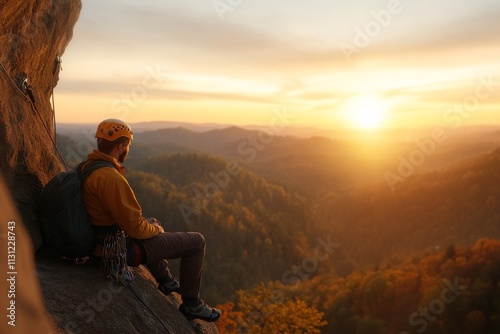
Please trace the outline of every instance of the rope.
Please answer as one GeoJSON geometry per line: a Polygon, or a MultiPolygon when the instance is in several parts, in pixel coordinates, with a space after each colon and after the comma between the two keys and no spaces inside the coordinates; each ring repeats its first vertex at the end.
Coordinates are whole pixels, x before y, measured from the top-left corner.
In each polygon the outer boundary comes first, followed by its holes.
{"type": "Polygon", "coordinates": [[[58,72],[62,71],[62,64],[61,66],[62,61],[58,54],[55,60],[55,65],[52,80],[51,88],[52,94],[51,92],[52,98],[52,102],[53,120],[53,124],[54,132],[53,137],[57,147],[57,139],[56,132],[57,134],[56,127],[55,106],[54,83],[55,77],[58,72]]]}
{"type": "MultiPolygon", "coordinates": [[[[28,96],[18,87],[12,78],[8,73],[2,63],[0,63],[0,67],[8,78],[12,84],[21,95],[23,97],[29,102],[33,110],[39,117],[43,126],[56,150],[56,151],[64,165],[66,170],[69,171],[69,168],[65,160],[59,150],[54,139],[51,135],[42,118],[36,106],[36,101],[32,90],[32,86],[27,84],[27,80],[25,80],[26,85],[26,89],[28,96]]],[[[174,332],[171,328],[164,323],[158,316],[140,297],[130,284],[127,284],[129,288],[139,301],[143,304],[162,326],[168,333],[173,334],[174,332]]],[[[53,110],[54,130],[55,128],[55,106],[53,90],[54,85],[52,81],[52,100],[53,110]]],[[[56,59],[56,67],[54,70],[54,77],[56,72],[59,67],[61,62],[58,56],[56,59]]],[[[125,265],[122,261],[119,266],[125,265]]]]}
{"type": "Polygon", "coordinates": [[[61,161],[64,165],[66,171],[69,171],[70,169],[61,153],[58,148],[56,143],[55,143],[54,139],[51,135],[38,110],[35,103],[35,99],[33,94],[31,85],[28,85],[27,88],[28,93],[30,97],[31,103],[32,101],[31,105],[33,109],[38,116],[43,126],[53,145],[61,161]]]}
{"type": "Polygon", "coordinates": [[[137,298],[149,311],[165,329],[169,333],[174,333],[171,328],[167,327],[156,314],[140,297],[136,291],[132,288],[131,283],[133,279],[133,272],[127,267],[127,237],[123,231],[118,231],[113,235],[109,234],[105,236],[103,254],[102,256],[101,269],[104,270],[108,278],[114,280],[117,285],[127,286],[137,298]]]}
{"type": "Polygon", "coordinates": [[[25,99],[29,102],[30,102],[29,98],[26,96],[16,84],[9,74],[8,73],[2,63],[0,63],[0,67],[6,75],[12,84],[25,99]]]}
{"type": "Polygon", "coordinates": [[[140,297],[137,292],[133,289],[131,285],[128,285],[129,288],[132,292],[137,298],[149,311],[156,319],[168,333],[172,334],[175,333],[172,328],[171,328],[164,323],[163,322],[156,314],[140,297]]]}
{"type": "Polygon", "coordinates": [[[70,170],[64,158],[60,152],[55,142],[50,133],[39,112],[36,105],[36,101],[32,90],[32,86],[27,84],[27,80],[26,78],[22,85],[26,84],[26,89],[28,96],[18,87],[12,78],[8,73],[3,65],[0,62],[0,67],[5,74],[9,79],[12,84],[23,97],[29,102],[32,109],[38,116],[57,153],[67,172],[70,170]]]}

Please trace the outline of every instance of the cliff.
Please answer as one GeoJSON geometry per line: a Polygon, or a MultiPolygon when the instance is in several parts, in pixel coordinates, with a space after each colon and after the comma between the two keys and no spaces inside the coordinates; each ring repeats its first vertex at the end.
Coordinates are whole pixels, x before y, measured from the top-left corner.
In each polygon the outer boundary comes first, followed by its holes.
{"type": "Polygon", "coordinates": [[[177,310],[181,299],[176,295],[166,297],[158,291],[153,279],[144,267],[135,268],[135,280],[130,287],[119,287],[109,282],[98,268],[90,263],[83,265],[73,265],[49,256],[43,249],[43,241],[36,213],[37,201],[45,184],[64,168],[55,153],[54,138],[54,116],[50,102],[53,87],[57,84],[60,67],[59,61],[72,37],[73,28],[78,18],[82,5],[80,0],[0,0],[0,157],[0,180],[5,180],[5,185],[0,181],[1,217],[0,244],[2,251],[0,255],[0,266],[7,269],[7,254],[12,236],[6,230],[11,227],[7,222],[14,221],[16,230],[14,269],[18,269],[9,288],[2,282],[0,299],[3,311],[2,318],[9,312],[14,313],[16,326],[7,325],[5,319],[0,326],[0,332],[5,333],[174,333],[217,333],[216,325],[195,321],[189,321],[177,310]],[[15,289],[15,294],[10,297],[5,288],[15,289]],[[15,311],[6,309],[14,299],[15,311]],[[39,253],[35,260],[33,254],[37,249],[39,253]]]}
{"type": "Polygon", "coordinates": [[[50,98],[53,86],[57,83],[59,70],[56,59],[62,55],[72,36],[73,27],[78,18],[81,6],[80,0],[30,0],[24,1],[6,0],[0,6],[1,31],[0,38],[0,140],[0,156],[6,157],[0,160],[0,168],[33,242],[35,249],[39,249],[43,242],[36,216],[36,202],[42,188],[62,167],[54,154],[54,148],[50,140],[53,135],[53,115],[50,103],[50,98]],[[29,84],[32,89],[32,93],[38,112],[35,112],[27,90],[29,84]]]}
{"type": "Polygon", "coordinates": [[[98,266],[92,262],[81,265],[76,265],[59,260],[46,258],[37,260],[37,271],[41,281],[41,285],[46,305],[55,328],[55,333],[135,333],[195,334],[199,333],[214,334],[219,333],[214,325],[199,320],[189,321],[177,310],[182,300],[176,292],[166,296],[159,292],[154,279],[145,268],[141,266],[134,269],[134,279],[130,286],[119,286],[108,280],[98,266]]]}

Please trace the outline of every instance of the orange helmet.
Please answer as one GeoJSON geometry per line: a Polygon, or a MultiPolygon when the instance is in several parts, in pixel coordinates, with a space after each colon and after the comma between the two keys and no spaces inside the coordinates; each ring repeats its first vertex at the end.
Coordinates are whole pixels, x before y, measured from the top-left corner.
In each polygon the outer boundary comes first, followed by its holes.
{"type": "Polygon", "coordinates": [[[121,137],[126,137],[133,140],[133,133],[130,126],[126,123],[118,119],[106,119],[101,122],[98,127],[94,138],[100,138],[108,140],[113,141],[121,137]]]}

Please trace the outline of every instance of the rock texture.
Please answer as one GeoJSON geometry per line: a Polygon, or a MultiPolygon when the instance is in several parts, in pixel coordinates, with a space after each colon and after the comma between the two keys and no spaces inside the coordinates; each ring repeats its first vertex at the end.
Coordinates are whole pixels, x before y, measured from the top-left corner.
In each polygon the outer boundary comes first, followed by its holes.
{"type": "Polygon", "coordinates": [[[134,269],[134,280],[129,287],[119,286],[108,280],[97,264],[93,263],[87,263],[83,265],[76,265],[60,260],[39,258],[37,262],[37,269],[41,282],[42,289],[48,311],[56,328],[56,333],[151,333],[182,334],[201,333],[214,334],[219,333],[214,325],[199,320],[189,321],[177,310],[182,300],[175,292],[167,297],[160,293],[153,279],[145,268],[141,266],[134,269]]]}
{"type": "Polygon", "coordinates": [[[10,334],[43,333],[49,333],[51,329],[41,295],[39,282],[34,271],[34,258],[30,240],[17,211],[8,190],[2,177],[0,177],[0,267],[3,271],[0,286],[0,308],[3,314],[0,323],[0,333],[10,334]]]}
{"type": "Polygon", "coordinates": [[[36,250],[43,244],[36,216],[36,201],[43,187],[62,167],[54,154],[54,148],[50,139],[53,134],[53,115],[50,103],[51,92],[58,79],[57,57],[62,55],[72,36],[73,27],[78,18],[81,7],[81,0],[2,0],[0,4],[0,62],[2,66],[0,70],[0,153],[0,168],[24,221],[36,250]],[[22,88],[24,79],[31,85],[38,113],[35,112],[27,92],[22,88]]]}
{"type": "MultiPolygon", "coordinates": [[[[30,289],[19,295],[17,306],[18,315],[30,314],[34,316],[19,317],[16,321],[36,326],[36,331],[28,330],[22,326],[17,327],[20,331],[7,331],[14,333],[47,333],[47,323],[44,318],[45,310],[37,311],[42,319],[38,321],[32,305],[45,305],[49,319],[55,329],[50,333],[217,333],[216,325],[198,321],[190,322],[177,310],[181,300],[178,295],[166,297],[159,292],[147,270],[141,267],[135,269],[135,279],[131,289],[112,285],[94,264],[74,265],[55,259],[42,249],[43,242],[36,214],[37,199],[46,183],[64,168],[55,153],[52,142],[54,117],[50,103],[51,92],[58,80],[59,67],[56,60],[63,55],[65,49],[72,37],[72,31],[81,10],[81,0],[0,0],[0,157],[0,170],[8,189],[0,188],[0,198],[12,198],[20,215],[14,217],[20,229],[25,226],[30,236],[19,234],[18,243],[23,244],[16,260],[24,265],[24,274],[19,277],[19,285],[33,287],[34,292],[27,296],[30,289]],[[35,274],[32,256],[25,251],[33,248],[38,251],[35,274]],[[40,281],[42,296],[38,290],[36,273],[40,281]]],[[[2,292],[1,305],[7,302],[6,295],[2,292]]],[[[3,233],[0,242],[3,250],[5,245],[3,233]]],[[[1,257],[1,264],[6,268],[5,258],[1,257]]],[[[5,200],[1,204],[4,211],[5,200]]]]}

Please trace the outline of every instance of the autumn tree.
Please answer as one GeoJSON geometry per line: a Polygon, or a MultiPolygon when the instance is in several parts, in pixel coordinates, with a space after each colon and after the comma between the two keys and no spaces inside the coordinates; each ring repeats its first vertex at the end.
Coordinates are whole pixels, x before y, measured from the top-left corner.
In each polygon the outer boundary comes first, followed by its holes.
{"type": "Polygon", "coordinates": [[[307,334],[317,334],[321,333],[319,328],[328,324],[323,319],[324,314],[316,309],[307,305],[306,302],[298,298],[291,299],[286,297],[283,291],[276,287],[266,286],[262,284],[251,290],[238,292],[238,307],[243,314],[243,321],[239,324],[238,333],[269,334],[294,333],[307,334]]]}
{"type": "Polygon", "coordinates": [[[234,334],[238,333],[238,325],[243,322],[243,313],[239,311],[235,311],[234,308],[235,306],[233,302],[229,302],[222,305],[217,306],[222,312],[223,316],[216,322],[216,326],[220,334],[234,334]]]}

